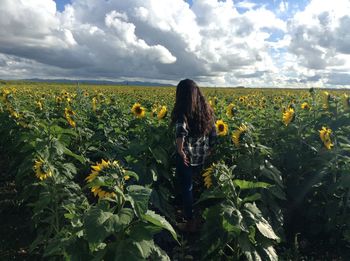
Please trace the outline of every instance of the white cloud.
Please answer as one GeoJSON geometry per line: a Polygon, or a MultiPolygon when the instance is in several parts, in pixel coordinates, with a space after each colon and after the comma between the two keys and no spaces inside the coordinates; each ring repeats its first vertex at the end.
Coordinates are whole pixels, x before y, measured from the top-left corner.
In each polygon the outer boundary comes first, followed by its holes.
{"type": "Polygon", "coordinates": [[[348,29],[350,26],[350,2],[346,0],[325,1],[321,0],[312,0],[303,11],[297,12],[289,24],[288,32],[291,40],[289,46],[289,51],[295,55],[298,66],[299,73],[302,68],[313,71],[315,75],[319,75],[319,77],[306,77],[306,81],[315,82],[315,79],[322,79],[322,83],[336,84],[349,84],[348,77],[344,77],[344,81],[334,80],[327,80],[337,71],[341,70],[341,74],[350,71],[349,57],[350,53],[350,32],[348,29]]]}
{"type": "Polygon", "coordinates": [[[97,0],[72,0],[72,4],[66,6],[63,12],[57,11],[54,0],[2,0],[0,7],[0,77],[5,78],[57,77],[121,79],[129,78],[177,81],[182,78],[191,77],[203,84],[226,86],[231,85],[269,86],[315,84],[322,86],[347,83],[350,66],[350,15],[350,2],[346,0],[325,1],[321,0],[313,0],[301,11],[287,21],[279,18],[281,14],[287,14],[291,8],[291,2],[284,0],[278,2],[275,10],[269,10],[266,5],[257,4],[253,1],[242,1],[194,0],[191,7],[183,0],[130,0],[126,1],[114,0],[105,1],[97,0]]]}

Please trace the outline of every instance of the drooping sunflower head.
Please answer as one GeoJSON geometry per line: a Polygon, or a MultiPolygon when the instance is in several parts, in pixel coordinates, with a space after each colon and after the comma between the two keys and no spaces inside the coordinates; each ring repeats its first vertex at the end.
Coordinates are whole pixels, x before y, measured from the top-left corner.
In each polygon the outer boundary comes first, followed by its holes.
{"type": "Polygon", "coordinates": [[[320,138],[324,145],[329,151],[334,145],[331,140],[331,136],[332,130],[329,128],[323,126],[321,130],[319,130],[320,136],[320,138]]]}
{"type": "Polygon", "coordinates": [[[213,184],[212,176],[213,174],[214,164],[211,165],[211,166],[204,170],[203,174],[202,175],[203,179],[204,177],[204,185],[207,189],[210,188],[213,184]]]}
{"type": "Polygon", "coordinates": [[[39,100],[40,101],[36,101],[36,105],[39,110],[43,110],[43,105],[41,101],[39,100]]]}
{"type": "Polygon", "coordinates": [[[167,107],[165,106],[161,106],[161,108],[158,113],[157,116],[157,117],[159,120],[165,118],[167,114],[167,107]]]}
{"type": "Polygon", "coordinates": [[[210,106],[214,111],[216,110],[216,106],[218,102],[218,98],[216,96],[214,97],[209,97],[208,102],[210,106]]]}
{"type": "Polygon", "coordinates": [[[228,125],[222,120],[217,120],[215,125],[216,125],[217,134],[220,136],[224,136],[227,135],[228,131],[228,125]]]}
{"type": "Polygon", "coordinates": [[[97,107],[98,99],[95,97],[92,98],[92,102],[91,105],[92,103],[92,108],[94,112],[96,111],[97,107]]]}
{"type": "Polygon", "coordinates": [[[64,115],[66,119],[70,126],[74,128],[76,127],[76,123],[73,119],[72,116],[76,115],[74,114],[76,113],[72,110],[68,108],[65,108],[65,110],[64,115]]]}
{"type": "Polygon", "coordinates": [[[131,111],[137,118],[141,118],[145,117],[145,108],[141,106],[141,104],[140,103],[136,103],[132,106],[131,111]]]}
{"type": "Polygon", "coordinates": [[[9,89],[4,89],[6,88],[2,89],[2,94],[1,95],[4,101],[5,100],[6,100],[8,96],[11,92],[9,89]]]}
{"type": "Polygon", "coordinates": [[[86,182],[90,185],[91,191],[94,195],[100,199],[107,198],[112,198],[117,196],[118,192],[116,188],[118,188],[120,191],[123,190],[125,183],[130,177],[122,167],[118,161],[106,161],[102,159],[101,162],[95,165],[91,166],[91,173],[85,178],[86,182]]]}
{"type": "Polygon", "coordinates": [[[248,131],[248,127],[244,124],[242,123],[239,127],[239,128],[235,130],[232,134],[232,141],[236,147],[240,147],[240,142],[242,138],[242,135],[248,131]]]}
{"type": "Polygon", "coordinates": [[[226,113],[227,117],[232,118],[234,115],[235,107],[233,103],[231,103],[227,106],[226,111],[226,113]]]}
{"type": "Polygon", "coordinates": [[[301,105],[301,109],[306,110],[310,110],[310,106],[307,102],[303,102],[301,105]]]}
{"type": "Polygon", "coordinates": [[[331,96],[326,90],[325,92],[323,92],[322,96],[323,104],[323,108],[325,109],[329,109],[330,104],[331,96]]]}
{"type": "Polygon", "coordinates": [[[41,180],[41,181],[46,179],[52,176],[52,172],[48,164],[43,160],[39,158],[40,159],[35,160],[34,166],[33,167],[35,174],[36,177],[41,180]]]}
{"type": "Polygon", "coordinates": [[[97,96],[98,101],[102,103],[103,102],[107,99],[106,98],[104,94],[105,93],[99,92],[98,91],[97,96]]]}
{"type": "Polygon", "coordinates": [[[159,107],[160,106],[156,103],[157,104],[153,104],[151,110],[151,115],[152,117],[156,117],[158,113],[159,107]]]}
{"type": "Polygon", "coordinates": [[[21,118],[21,116],[17,110],[13,109],[13,107],[11,106],[7,106],[7,109],[9,113],[12,118],[17,119],[21,118]]]}
{"type": "Polygon", "coordinates": [[[55,100],[57,104],[61,104],[62,102],[62,98],[59,96],[57,96],[56,95],[55,100]]]}
{"type": "Polygon", "coordinates": [[[290,107],[286,109],[284,107],[284,111],[282,115],[282,119],[283,123],[287,126],[294,120],[295,116],[295,112],[293,108],[290,107]]]}

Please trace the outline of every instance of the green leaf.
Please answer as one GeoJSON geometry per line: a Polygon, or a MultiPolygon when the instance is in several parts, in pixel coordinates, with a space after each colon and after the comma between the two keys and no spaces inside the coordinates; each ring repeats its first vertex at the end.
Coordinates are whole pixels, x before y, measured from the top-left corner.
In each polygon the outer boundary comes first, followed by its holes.
{"type": "Polygon", "coordinates": [[[246,189],[263,188],[267,188],[271,186],[270,184],[263,182],[257,182],[242,180],[236,179],[232,182],[242,190],[246,189]]]}
{"type": "Polygon", "coordinates": [[[53,148],[55,148],[58,155],[62,155],[63,154],[66,147],[60,142],[58,141],[60,140],[54,139],[53,140],[53,145],[52,143],[53,148]]]}
{"type": "Polygon", "coordinates": [[[135,245],[139,252],[142,258],[144,259],[149,258],[147,257],[151,254],[153,247],[154,249],[154,242],[152,241],[142,240],[144,241],[134,242],[132,243],[135,245]]]}
{"type": "Polygon", "coordinates": [[[208,200],[219,199],[224,199],[228,196],[225,194],[220,190],[205,190],[202,194],[201,192],[200,198],[193,204],[194,206],[198,204],[208,200]]]}
{"type": "Polygon", "coordinates": [[[242,204],[248,202],[253,202],[258,200],[261,199],[261,194],[257,193],[256,192],[255,194],[248,196],[244,198],[243,199],[241,203],[242,204]]]}
{"type": "Polygon", "coordinates": [[[242,234],[242,236],[238,237],[238,240],[239,246],[241,249],[247,260],[252,261],[262,261],[261,257],[255,249],[253,244],[250,241],[247,234],[242,234]]]}
{"type": "Polygon", "coordinates": [[[142,218],[145,213],[147,212],[148,208],[149,199],[152,191],[151,189],[143,187],[144,186],[135,185],[131,185],[127,187],[128,193],[128,197],[127,197],[131,204],[134,210],[137,217],[142,218]]]}
{"type": "Polygon", "coordinates": [[[279,240],[279,238],[275,233],[269,223],[263,218],[261,220],[256,223],[256,225],[261,234],[262,234],[266,237],[275,240],[279,240]]]}
{"type": "Polygon", "coordinates": [[[177,235],[175,231],[168,221],[163,217],[155,213],[154,211],[149,210],[143,215],[143,219],[155,225],[164,229],[168,230],[176,241],[177,241],[177,235]]]}
{"type": "Polygon", "coordinates": [[[149,148],[149,149],[153,156],[156,160],[156,162],[163,165],[167,167],[169,165],[168,162],[168,153],[164,149],[160,147],[157,147],[153,149],[149,148]]]}
{"type": "Polygon", "coordinates": [[[274,185],[270,187],[269,186],[269,191],[276,197],[282,200],[286,200],[286,195],[284,191],[279,187],[275,185],[274,185]]]}
{"type": "Polygon", "coordinates": [[[123,208],[118,214],[118,215],[120,219],[120,223],[124,225],[128,225],[132,220],[134,216],[133,211],[132,209],[128,208],[123,208]]]}
{"type": "Polygon", "coordinates": [[[133,243],[131,240],[122,240],[124,241],[120,241],[120,242],[115,249],[114,260],[117,261],[123,260],[132,261],[139,261],[144,260],[139,254],[138,248],[133,243]]]}
{"type": "Polygon", "coordinates": [[[223,228],[227,230],[229,232],[233,232],[237,233],[237,236],[242,231],[248,232],[248,230],[245,225],[243,219],[243,217],[241,213],[237,208],[227,205],[226,204],[224,209],[223,216],[223,228]]]}
{"type": "Polygon", "coordinates": [[[252,244],[256,245],[256,243],[257,243],[255,239],[256,231],[255,227],[251,225],[250,227],[249,225],[249,236],[248,234],[249,239],[252,244]]]}
{"type": "Polygon", "coordinates": [[[77,172],[77,170],[74,164],[70,163],[64,163],[63,166],[64,171],[63,169],[63,171],[68,178],[72,179],[77,172]]]}
{"type": "Polygon", "coordinates": [[[127,176],[132,177],[136,179],[137,182],[139,179],[138,175],[134,172],[129,170],[126,170],[124,174],[124,176],[127,176]]]}
{"type": "Polygon", "coordinates": [[[156,245],[155,245],[149,258],[151,260],[166,261],[170,261],[170,259],[166,252],[156,245]]]}
{"type": "Polygon", "coordinates": [[[104,224],[109,218],[113,216],[113,214],[109,212],[105,212],[98,208],[91,208],[87,213],[84,220],[84,226],[86,233],[88,242],[91,243],[99,243],[103,242],[106,237],[108,236],[109,232],[104,224]]]}
{"type": "Polygon", "coordinates": [[[80,163],[84,164],[86,161],[86,159],[82,156],[76,154],[72,152],[72,151],[65,147],[63,152],[64,154],[72,157],[79,161],[80,163]]]}
{"type": "Polygon", "coordinates": [[[227,241],[227,234],[224,230],[222,226],[223,226],[223,210],[227,208],[227,205],[217,204],[207,209],[203,212],[203,216],[205,220],[205,223],[203,227],[201,236],[200,241],[202,256],[202,260],[213,260],[213,256],[214,257],[218,256],[218,253],[222,247],[227,241]]]}
{"type": "Polygon", "coordinates": [[[241,231],[241,229],[235,225],[232,225],[228,219],[224,218],[223,221],[222,225],[224,230],[228,232],[229,233],[234,233],[235,235],[239,235],[241,231]]]}
{"type": "Polygon", "coordinates": [[[262,248],[264,249],[264,251],[268,257],[270,261],[278,261],[278,256],[276,252],[276,251],[273,246],[270,246],[262,248]]]}
{"type": "Polygon", "coordinates": [[[260,166],[260,171],[262,174],[264,176],[268,178],[273,181],[274,181],[281,187],[283,187],[283,185],[281,173],[278,169],[273,166],[270,162],[266,161],[265,164],[260,166]]]}
{"type": "Polygon", "coordinates": [[[247,213],[254,222],[255,220],[255,224],[261,234],[266,237],[275,240],[279,241],[280,240],[278,236],[276,235],[271,226],[268,222],[262,215],[261,211],[259,210],[255,204],[247,203],[245,204],[244,205],[244,209],[245,213],[247,213]]]}
{"type": "Polygon", "coordinates": [[[126,226],[130,224],[134,217],[133,210],[129,208],[124,208],[117,214],[112,215],[105,223],[106,230],[107,232],[112,234],[113,233],[118,232],[125,228],[126,226]]]}

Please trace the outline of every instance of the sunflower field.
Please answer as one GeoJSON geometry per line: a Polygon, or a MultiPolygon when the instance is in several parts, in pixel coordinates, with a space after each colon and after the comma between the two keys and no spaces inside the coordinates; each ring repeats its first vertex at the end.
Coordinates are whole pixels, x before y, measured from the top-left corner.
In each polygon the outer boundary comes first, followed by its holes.
{"type": "Polygon", "coordinates": [[[350,94],[349,90],[293,89],[208,88],[202,88],[210,106],[214,109],[218,136],[214,151],[210,155],[202,172],[194,181],[195,214],[200,221],[200,229],[194,233],[182,232],[179,225],[182,221],[179,181],[175,174],[175,131],[169,118],[175,99],[175,87],[101,86],[12,82],[3,82],[0,86],[0,168],[1,172],[0,213],[3,219],[0,232],[3,239],[0,243],[0,259],[8,259],[14,256],[34,259],[65,260],[350,260],[350,94]],[[11,241],[10,231],[13,226],[26,236],[26,242],[11,241]],[[10,214],[14,207],[18,210],[14,219],[10,214]]]}

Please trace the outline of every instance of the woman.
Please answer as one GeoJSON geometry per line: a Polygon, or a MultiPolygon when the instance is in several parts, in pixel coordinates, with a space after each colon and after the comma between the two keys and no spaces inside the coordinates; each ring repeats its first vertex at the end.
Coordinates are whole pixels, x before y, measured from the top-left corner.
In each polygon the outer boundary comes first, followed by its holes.
{"type": "Polygon", "coordinates": [[[176,173],[181,182],[183,203],[184,207],[184,216],[187,221],[187,229],[190,231],[195,229],[195,224],[193,220],[193,211],[192,178],[200,172],[203,166],[206,156],[208,156],[215,141],[216,133],[214,117],[212,109],[206,101],[198,86],[193,80],[187,79],[179,81],[176,91],[176,99],[173,111],[170,119],[175,126],[177,154],[176,165],[176,173]]]}

